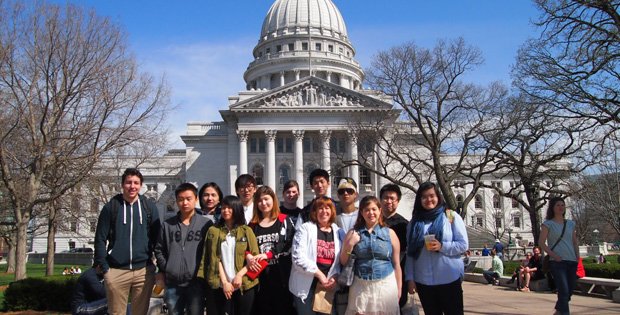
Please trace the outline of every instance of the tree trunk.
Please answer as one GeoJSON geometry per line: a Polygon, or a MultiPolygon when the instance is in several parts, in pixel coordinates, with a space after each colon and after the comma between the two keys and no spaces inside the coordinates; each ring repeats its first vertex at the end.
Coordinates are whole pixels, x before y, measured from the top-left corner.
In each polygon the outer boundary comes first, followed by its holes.
{"type": "Polygon", "coordinates": [[[48,228],[47,243],[46,268],[46,275],[49,276],[53,275],[54,271],[54,263],[55,245],[56,223],[56,211],[55,202],[52,202],[49,208],[48,228]]]}
{"type": "Polygon", "coordinates": [[[15,273],[16,257],[16,247],[15,247],[13,242],[11,241],[7,241],[8,247],[9,247],[7,261],[7,273],[15,273]]]}
{"type": "Polygon", "coordinates": [[[14,276],[15,281],[25,279],[27,276],[26,266],[27,260],[26,250],[27,240],[27,230],[28,220],[22,219],[23,220],[18,220],[17,224],[16,247],[16,256],[15,277],[14,276]]]}

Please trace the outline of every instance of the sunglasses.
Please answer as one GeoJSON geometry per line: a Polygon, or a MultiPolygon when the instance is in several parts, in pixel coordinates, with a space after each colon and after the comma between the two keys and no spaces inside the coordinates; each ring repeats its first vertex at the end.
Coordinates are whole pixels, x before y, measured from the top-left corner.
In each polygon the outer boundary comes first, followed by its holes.
{"type": "Polygon", "coordinates": [[[351,188],[345,188],[341,189],[337,189],[339,190],[337,191],[339,195],[344,195],[346,193],[350,195],[354,194],[355,192],[355,190],[351,188]]]}

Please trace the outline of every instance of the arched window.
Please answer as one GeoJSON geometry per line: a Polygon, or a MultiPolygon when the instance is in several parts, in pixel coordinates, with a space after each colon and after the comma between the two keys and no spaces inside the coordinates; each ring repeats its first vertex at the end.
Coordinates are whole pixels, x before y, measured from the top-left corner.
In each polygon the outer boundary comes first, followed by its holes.
{"type": "Polygon", "coordinates": [[[501,209],[501,199],[499,195],[498,194],[494,194],[492,198],[493,203],[493,207],[496,209],[501,209]]]}
{"type": "Polygon", "coordinates": [[[257,185],[263,185],[264,167],[260,164],[256,163],[252,168],[252,176],[255,178],[257,185]]]}
{"type": "Polygon", "coordinates": [[[482,196],[478,195],[476,195],[475,198],[475,208],[478,209],[482,209],[484,205],[483,202],[482,196]]]}
{"type": "MultiPolygon", "coordinates": [[[[320,168],[318,164],[314,163],[310,163],[306,165],[304,169],[304,179],[307,180],[311,172],[316,169],[320,168]]],[[[307,181],[306,182],[307,184],[307,181]]]]}
{"type": "Polygon", "coordinates": [[[280,185],[284,185],[290,178],[291,167],[287,164],[281,164],[279,168],[279,183],[280,185]]]}

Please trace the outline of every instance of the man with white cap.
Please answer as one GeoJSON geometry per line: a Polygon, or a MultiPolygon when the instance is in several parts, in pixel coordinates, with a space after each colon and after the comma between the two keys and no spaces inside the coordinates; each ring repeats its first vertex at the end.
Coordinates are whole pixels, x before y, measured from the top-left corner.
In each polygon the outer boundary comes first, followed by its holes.
{"type": "MultiPolygon", "coordinates": [[[[359,210],[355,204],[358,198],[357,183],[351,177],[344,177],[339,181],[337,191],[339,199],[339,205],[337,212],[336,224],[340,227],[339,234],[341,241],[343,241],[348,231],[353,228],[358,217],[359,210]]],[[[336,314],[340,315],[345,313],[348,300],[348,287],[340,289],[336,294],[335,300],[336,314]]]]}
{"type": "Polygon", "coordinates": [[[500,260],[503,260],[503,251],[504,247],[502,243],[501,243],[499,239],[497,239],[495,240],[495,244],[493,247],[494,250],[495,248],[496,254],[500,260]]]}

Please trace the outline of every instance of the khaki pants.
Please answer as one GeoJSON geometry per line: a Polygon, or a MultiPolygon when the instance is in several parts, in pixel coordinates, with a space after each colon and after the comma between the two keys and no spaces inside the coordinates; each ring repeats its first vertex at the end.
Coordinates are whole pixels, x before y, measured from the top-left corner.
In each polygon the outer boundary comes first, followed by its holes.
{"type": "Polygon", "coordinates": [[[147,314],[151,295],[155,280],[155,266],[151,265],[144,268],[133,270],[116,269],[110,268],[104,276],[106,293],[108,301],[108,313],[112,315],[117,315],[126,314],[128,297],[131,292],[131,315],[143,315],[147,314]]]}

